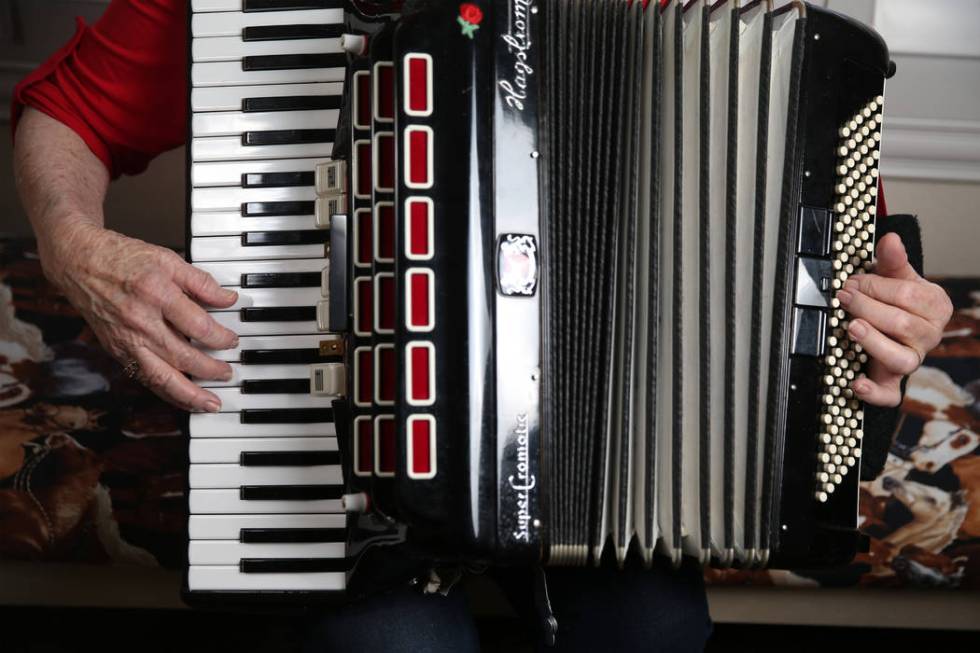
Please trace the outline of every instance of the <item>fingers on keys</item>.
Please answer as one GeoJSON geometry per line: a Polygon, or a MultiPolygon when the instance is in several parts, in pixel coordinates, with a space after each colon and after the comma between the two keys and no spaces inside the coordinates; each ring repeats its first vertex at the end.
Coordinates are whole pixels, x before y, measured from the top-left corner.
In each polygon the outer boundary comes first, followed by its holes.
{"type": "Polygon", "coordinates": [[[915,349],[905,345],[887,336],[863,319],[853,319],[848,326],[848,332],[851,339],[860,344],[875,363],[881,366],[887,371],[899,377],[910,374],[921,364],[921,353],[915,349]]]}
{"type": "Polygon", "coordinates": [[[892,407],[897,406],[901,400],[901,378],[915,370],[921,362],[919,355],[915,350],[890,338],[863,319],[853,319],[848,326],[848,335],[855,342],[860,343],[871,359],[867,375],[862,375],[850,385],[858,398],[872,405],[892,407]]]}
{"type": "Polygon", "coordinates": [[[944,290],[936,284],[919,279],[915,280],[900,279],[874,274],[861,274],[850,277],[843,289],[852,293],[859,293],[888,305],[894,306],[934,324],[939,331],[952,315],[952,304],[944,290]]]}
{"type": "Polygon", "coordinates": [[[147,347],[141,347],[132,353],[140,367],[139,378],[145,385],[164,400],[175,404],[187,410],[198,411],[217,412],[220,408],[220,401],[216,395],[196,385],[183,374],[179,372],[147,347]]]}
{"type": "Polygon", "coordinates": [[[858,321],[912,349],[918,354],[920,362],[927,351],[937,344],[941,335],[936,326],[918,315],[898,306],[879,300],[856,289],[854,285],[848,285],[836,295],[843,307],[851,316],[853,321],[858,321]]]}
{"type": "Polygon", "coordinates": [[[197,378],[213,380],[226,381],[232,377],[232,368],[227,362],[221,361],[210,356],[191,344],[184,338],[170,327],[166,327],[167,333],[163,334],[160,344],[162,357],[178,370],[188,373],[197,378]]]}
{"type": "Polygon", "coordinates": [[[208,273],[183,261],[176,271],[175,279],[186,293],[203,304],[217,308],[227,308],[234,304],[238,296],[237,292],[223,287],[208,273]]]}
{"type": "Polygon", "coordinates": [[[176,293],[163,308],[164,317],[181,333],[190,338],[199,342],[210,349],[227,349],[236,347],[238,343],[238,336],[232,331],[219,323],[199,305],[182,293],[176,293]]]}
{"type": "Polygon", "coordinates": [[[859,399],[869,404],[886,407],[897,407],[901,401],[901,375],[896,375],[886,370],[875,361],[871,361],[868,377],[863,375],[852,383],[852,388],[859,399]]]}
{"type": "Polygon", "coordinates": [[[850,338],[863,346],[871,359],[867,376],[862,376],[851,385],[860,399],[876,405],[895,406],[901,401],[901,379],[919,367],[927,353],[941,341],[943,331],[954,310],[949,297],[938,285],[925,281],[910,265],[904,245],[896,234],[888,234],[878,243],[875,273],[852,275],[838,295],[839,301],[852,317],[848,329],[850,338]]]}

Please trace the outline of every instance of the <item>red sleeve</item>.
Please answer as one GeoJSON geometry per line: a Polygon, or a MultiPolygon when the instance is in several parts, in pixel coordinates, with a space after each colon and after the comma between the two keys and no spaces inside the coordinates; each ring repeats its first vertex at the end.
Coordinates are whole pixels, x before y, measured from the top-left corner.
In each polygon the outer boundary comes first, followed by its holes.
{"type": "Polygon", "coordinates": [[[121,174],[135,174],[144,170],[151,159],[160,153],[178,146],[185,142],[187,117],[186,98],[186,0],[113,0],[101,18],[91,28],[77,18],[77,30],[72,40],[16,86],[12,106],[13,131],[25,105],[33,107],[74,129],[115,178],[121,174]]]}
{"type": "Polygon", "coordinates": [[[879,179],[878,193],[876,205],[876,216],[881,217],[886,217],[888,214],[887,206],[885,201],[884,186],[883,180],[879,179]]]}

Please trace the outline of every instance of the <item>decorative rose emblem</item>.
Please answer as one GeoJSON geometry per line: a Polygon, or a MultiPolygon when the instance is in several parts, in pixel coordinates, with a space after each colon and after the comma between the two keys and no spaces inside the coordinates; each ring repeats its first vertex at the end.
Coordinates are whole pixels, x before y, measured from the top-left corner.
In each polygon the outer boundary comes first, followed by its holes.
{"type": "Polygon", "coordinates": [[[459,10],[459,15],[457,19],[461,27],[462,34],[472,39],[475,31],[478,27],[483,18],[483,13],[479,6],[475,4],[467,2],[460,5],[459,10]]]}

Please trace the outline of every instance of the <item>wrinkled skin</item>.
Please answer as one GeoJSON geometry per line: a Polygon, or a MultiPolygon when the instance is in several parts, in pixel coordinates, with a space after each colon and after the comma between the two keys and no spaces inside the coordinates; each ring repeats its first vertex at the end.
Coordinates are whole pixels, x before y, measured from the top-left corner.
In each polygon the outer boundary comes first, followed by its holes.
{"type": "Polygon", "coordinates": [[[18,121],[14,146],[14,177],[22,203],[37,236],[38,252],[46,276],[81,314],[106,350],[124,366],[134,361],[139,367],[139,379],[162,398],[185,409],[215,411],[221,407],[217,395],[191,383],[184,373],[205,379],[228,379],[232,371],[226,363],[215,360],[187,342],[189,337],[209,349],[234,347],[238,338],[208,315],[201,305],[227,309],[236,301],[236,292],[222,289],[212,277],[182,260],[174,252],[130,238],[104,228],[104,203],[110,179],[109,170],[72,128],[28,106],[18,121]]]}
{"type": "Polygon", "coordinates": [[[123,365],[135,360],[139,365],[139,380],[162,398],[187,410],[216,412],[221,407],[217,397],[189,380],[184,373],[204,379],[227,380],[232,372],[228,364],[210,357],[188,342],[189,337],[209,349],[224,349],[237,346],[238,336],[212,319],[201,305],[227,309],[237,300],[237,293],[220,287],[211,276],[187,263],[176,253],[85,222],[79,222],[58,242],[59,253],[43,257],[46,276],[61,290],[90,326],[104,348],[123,365]]]}

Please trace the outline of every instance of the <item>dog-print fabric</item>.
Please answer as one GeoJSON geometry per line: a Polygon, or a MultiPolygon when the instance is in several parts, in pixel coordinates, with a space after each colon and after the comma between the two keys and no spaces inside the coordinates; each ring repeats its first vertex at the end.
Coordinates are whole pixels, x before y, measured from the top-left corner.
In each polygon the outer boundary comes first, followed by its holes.
{"type": "MultiPolygon", "coordinates": [[[[119,365],[108,357],[79,317],[44,279],[32,243],[0,241],[0,558],[181,566],[185,535],[186,441],[182,414],[123,376],[119,365]]],[[[873,481],[861,484],[860,526],[869,539],[869,550],[846,568],[818,573],[706,570],[709,582],[780,585],[975,588],[980,585],[980,279],[937,280],[949,292],[957,309],[942,343],[908,380],[902,416],[883,472],[873,481]]]]}

